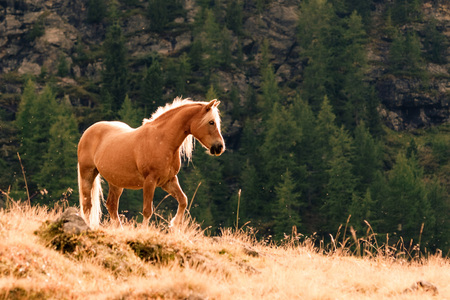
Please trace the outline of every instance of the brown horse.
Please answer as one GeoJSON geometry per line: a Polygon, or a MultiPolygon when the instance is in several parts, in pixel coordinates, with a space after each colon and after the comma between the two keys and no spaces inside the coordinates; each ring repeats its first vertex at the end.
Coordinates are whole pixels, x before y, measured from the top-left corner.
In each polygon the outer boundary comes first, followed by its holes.
{"type": "Polygon", "coordinates": [[[100,175],[109,183],[109,190],[106,205],[111,218],[117,225],[121,225],[118,213],[118,203],[124,188],[131,189],[143,189],[143,224],[147,224],[153,213],[153,199],[155,187],[161,187],[178,201],[178,210],[170,225],[180,225],[187,205],[187,198],[179,184],[177,176],[180,168],[182,155],[189,160],[192,156],[194,137],[213,155],[221,155],[225,149],[224,141],[220,131],[220,119],[217,107],[221,101],[213,100],[209,102],[195,102],[187,99],[183,100],[176,98],[173,103],[160,108],[152,115],[151,119],[144,119],[143,125],[135,129],[121,122],[98,122],[87,129],[81,137],[78,147],[78,182],[82,215],[88,224],[94,228],[98,227],[101,217],[101,203],[102,195],[100,175]]]}

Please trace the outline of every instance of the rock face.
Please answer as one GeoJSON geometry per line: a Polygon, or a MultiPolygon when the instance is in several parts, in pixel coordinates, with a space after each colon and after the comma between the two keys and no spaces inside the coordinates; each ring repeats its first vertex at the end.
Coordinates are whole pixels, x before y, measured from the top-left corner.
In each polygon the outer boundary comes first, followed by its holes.
{"type": "MultiPolygon", "coordinates": [[[[76,79],[84,77],[94,81],[100,78],[102,63],[100,59],[92,59],[83,65],[72,63],[77,57],[80,47],[97,48],[105,38],[106,25],[87,23],[87,0],[81,0],[0,0],[0,74],[15,72],[22,74],[29,73],[37,76],[43,73],[56,74],[61,61],[66,61],[70,69],[70,76],[76,79]]],[[[428,65],[427,69],[432,75],[428,83],[430,88],[424,90],[422,81],[412,78],[398,78],[387,75],[386,68],[389,49],[375,44],[369,45],[368,58],[372,64],[369,79],[376,88],[382,104],[380,111],[389,127],[398,130],[410,129],[437,124],[449,121],[450,115],[449,101],[450,83],[448,71],[449,65],[428,65]]],[[[244,54],[244,62],[259,61],[259,51],[264,39],[268,39],[274,68],[279,82],[295,82],[296,87],[300,85],[302,80],[302,69],[297,42],[298,1],[290,0],[273,1],[262,13],[256,13],[255,7],[245,6],[246,11],[243,23],[243,30],[245,34],[240,41],[244,54]]],[[[175,23],[180,26],[177,30],[170,30],[159,35],[149,30],[149,23],[145,15],[146,1],[138,2],[135,12],[124,19],[122,23],[123,32],[127,39],[127,47],[131,58],[136,59],[148,56],[151,52],[156,52],[163,56],[170,55],[177,55],[190,47],[193,40],[192,24],[199,9],[195,1],[185,0],[184,5],[186,12],[185,17],[176,19],[175,23]]],[[[241,96],[245,94],[247,82],[258,88],[260,84],[260,75],[256,68],[251,66],[244,70],[220,71],[220,87],[227,92],[235,85],[241,96]]],[[[425,14],[436,19],[440,31],[450,38],[450,4],[433,5],[426,3],[423,8],[425,14]]],[[[237,38],[233,42],[233,51],[237,50],[237,38]]],[[[382,44],[381,38],[374,35],[373,39],[382,44]]],[[[450,51],[447,55],[450,62],[450,51]]]]}

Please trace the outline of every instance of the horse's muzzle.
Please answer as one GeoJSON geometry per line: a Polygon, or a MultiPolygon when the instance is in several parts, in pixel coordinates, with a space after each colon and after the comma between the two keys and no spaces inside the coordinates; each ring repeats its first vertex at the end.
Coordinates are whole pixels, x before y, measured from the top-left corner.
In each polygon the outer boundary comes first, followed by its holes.
{"type": "Polygon", "coordinates": [[[216,143],[218,144],[213,144],[210,149],[210,153],[213,155],[214,155],[218,156],[222,154],[224,150],[224,145],[221,143],[216,143]]]}

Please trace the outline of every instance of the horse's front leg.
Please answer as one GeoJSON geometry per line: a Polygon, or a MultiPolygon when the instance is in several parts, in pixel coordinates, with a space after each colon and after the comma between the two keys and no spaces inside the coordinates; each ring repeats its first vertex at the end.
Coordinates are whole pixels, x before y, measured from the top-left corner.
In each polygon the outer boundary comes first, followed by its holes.
{"type": "Polygon", "coordinates": [[[187,198],[185,194],[182,190],[179,184],[179,182],[177,176],[173,177],[168,183],[161,187],[178,201],[178,208],[177,213],[170,223],[171,226],[176,226],[180,225],[183,219],[184,213],[186,209],[187,205],[187,198]]]}
{"type": "Polygon", "coordinates": [[[143,201],[144,199],[143,208],[143,225],[146,226],[148,225],[150,217],[151,217],[154,211],[153,208],[153,201],[154,193],[156,186],[156,182],[152,178],[148,178],[144,180],[143,195],[143,201]]]}

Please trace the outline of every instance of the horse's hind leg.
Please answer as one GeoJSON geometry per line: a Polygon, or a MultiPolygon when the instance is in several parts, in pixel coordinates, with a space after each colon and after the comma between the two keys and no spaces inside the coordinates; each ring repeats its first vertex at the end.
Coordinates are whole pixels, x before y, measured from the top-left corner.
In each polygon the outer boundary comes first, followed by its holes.
{"type": "Polygon", "coordinates": [[[109,191],[107,199],[106,206],[110,215],[110,217],[114,224],[119,227],[121,226],[120,217],[119,219],[118,211],[119,199],[123,191],[123,188],[120,188],[111,184],[109,184],[109,191]]]}
{"type": "Polygon", "coordinates": [[[94,181],[98,173],[97,169],[93,168],[88,168],[78,165],[78,179],[79,189],[80,205],[85,221],[90,225],[89,223],[92,206],[91,192],[92,192],[94,181]]]}

